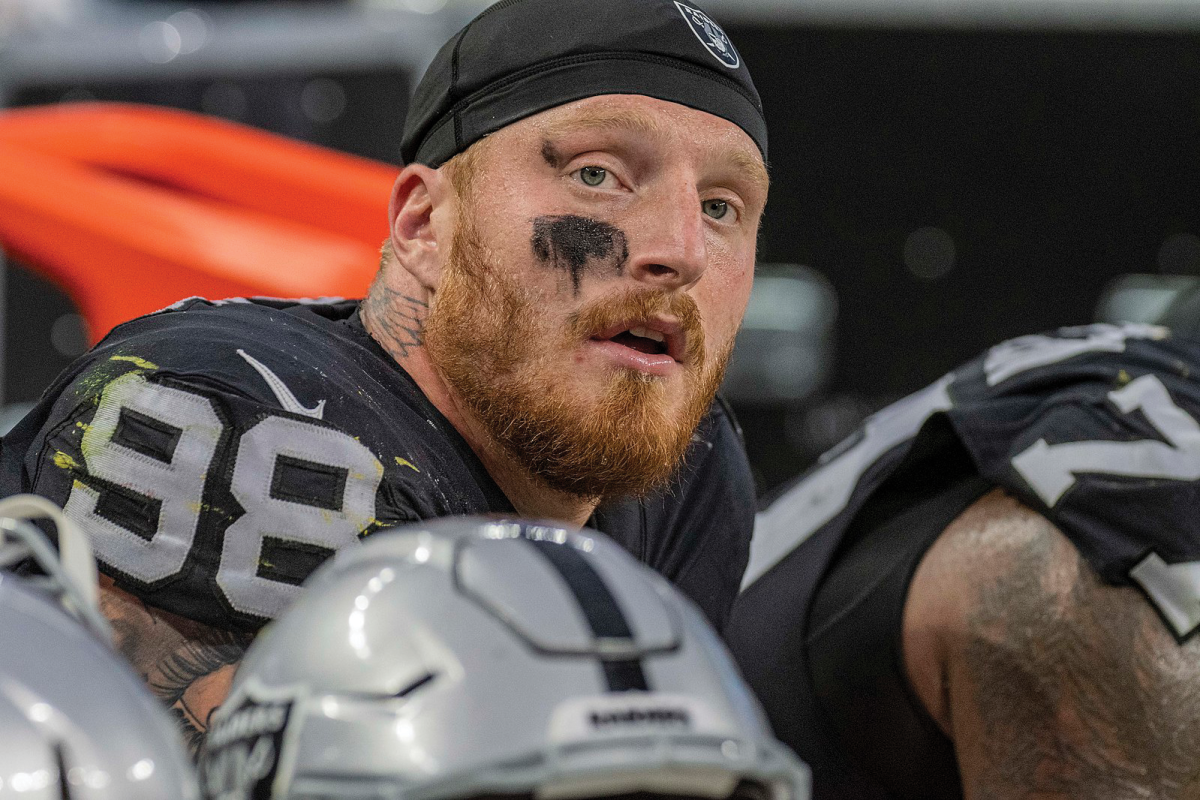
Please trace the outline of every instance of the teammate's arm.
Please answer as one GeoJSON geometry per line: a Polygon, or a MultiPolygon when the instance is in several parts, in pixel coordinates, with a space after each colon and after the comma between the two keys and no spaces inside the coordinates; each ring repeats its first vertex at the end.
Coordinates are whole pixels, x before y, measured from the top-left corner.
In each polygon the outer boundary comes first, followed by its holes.
{"type": "Polygon", "coordinates": [[[1200,639],[1180,646],[1146,600],[1135,589],[1104,585],[1056,526],[997,489],[977,502],[946,529],[918,567],[905,608],[904,645],[906,667],[915,691],[940,726],[954,740],[967,799],[1052,798],[1200,798],[1200,639]]]}
{"type": "Polygon", "coordinates": [[[227,696],[234,672],[252,638],[250,634],[226,632],[146,605],[142,600],[116,587],[111,578],[101,575],[101,608],[113,626],[115,647],[124,655],[154,694],[172,711],[194,757],[207,731],[209,716],[227,696]]]}

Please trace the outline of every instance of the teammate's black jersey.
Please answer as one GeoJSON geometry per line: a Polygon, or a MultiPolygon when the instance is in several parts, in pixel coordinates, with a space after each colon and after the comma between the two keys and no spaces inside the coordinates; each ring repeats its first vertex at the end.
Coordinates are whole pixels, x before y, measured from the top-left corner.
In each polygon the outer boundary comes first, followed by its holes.
{"type": "Polygon", "coordinates": [[[1001,486],[1057,525],[1107,584],[1138,586],[1179,641],[1195,633],[1200,619],[1200,341],[1170,337],[1165,329],[1148,325],[1093,325],[1007,341],[925,389],[872,416],[858,433],[826,455],[759,514],[746,578],[726,634],[746,677],[762,699],[777,734],[813,767],[817,800],[961,797],[951,746],[920,708],[904,680],[900,625],[906,590],[920,558],[947,525],[990,487],[1001,486]]]}
{"type": "MultiPolygon", "coordinates": [[[[35,409],[0,443],[0,496],[29,490],[53,500],[88,531],[103,571],[147,603],[208,624],[254,630],[288,606],[311,571],[330,554],[385,526],[449,515],[513,512],[512,506],[465,441],[390,356],[364,332],[354,302],[208,301],[194,299],[120,326],[58,379],[35,409]]],[[[754,511],[753,486],[735,422],[718,402],[702,423],[678,475],[667,489],[645,500],[615,503],[598,511],[592,523],[684,589],[719,626],[726,619],[747,556],[754,511]]]]}

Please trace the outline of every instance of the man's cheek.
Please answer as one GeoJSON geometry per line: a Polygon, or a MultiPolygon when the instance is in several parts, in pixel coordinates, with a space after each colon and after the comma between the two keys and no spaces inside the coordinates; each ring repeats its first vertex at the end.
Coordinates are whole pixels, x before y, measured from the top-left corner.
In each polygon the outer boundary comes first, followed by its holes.
{"type": "Polygon", "coordinates": [[[702,323],[706,334],[719,338],[726,337],[739,328],[746,309],[748,298],[742,294],[741,287],[724,287],[708,286],[702,295],[698,295],[694,298],[700,311],[702,323]]]}
{"type": "Polygon", "coordinates": [[[585,276],[609,279],[621,277],[625,271],[628,260],[628,238],[619,228],[595,219],[573,215],[539,216],[532,220],[531,249],[540,264],[569,278],[575,297],[580,294],[582,281],[585,276]]]}

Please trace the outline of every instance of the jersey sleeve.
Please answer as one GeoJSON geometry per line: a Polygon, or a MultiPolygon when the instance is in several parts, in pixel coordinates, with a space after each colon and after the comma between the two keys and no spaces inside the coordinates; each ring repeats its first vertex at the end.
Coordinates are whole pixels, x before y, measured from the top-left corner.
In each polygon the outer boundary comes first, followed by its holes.
{"type": "Polygon", "coordinates": [[[598,508],[595,519],[598,528],[621,542],[642,561],[666,577],[699,606],[711,623],[719,630],[725,627],[747,562],[756,506],[756,496],[753,478],[735,416],[719,397],[697,430],[681,468],[666,487],[643,499],[598,508]]]}
{"type": "Polygon", "coordinates": [[[1200,627],[1200,519],[1191,511],[1200,492],[1200,341],[1169,338],[1163,329],[1133,326],[1088,326],[1004,343],[960,375],[951,420],[983,476],[1008,490],[1057,525],[1107,584],[1136,586],[1144,592],[1179,639],[1188,637],[1200,627]]]}
{"type": "Polygon", "coordinates": [[[283,610],[298,595],[300,583],[328,556],[382,526],[418,519],[418,505],[405,477],[419,459],[406,453],[387,460],[345,425],[346,417],[302,380],[306,362],[293,358],[288,346],[249,342],[234,330],[163,323],[147,318],[102,344],[74,365],[0,446],[0,492],[34,492],[55,502],[88,533],[102,571],[149,604],[216,627],[254,630],[283,610]]]}

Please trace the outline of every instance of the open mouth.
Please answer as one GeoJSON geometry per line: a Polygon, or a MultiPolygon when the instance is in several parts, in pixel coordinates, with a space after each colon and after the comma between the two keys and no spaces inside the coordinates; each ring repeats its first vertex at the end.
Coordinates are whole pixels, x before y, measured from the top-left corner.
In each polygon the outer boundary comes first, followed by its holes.
{"type": "Polygon", "coordinates": [[[686,357],[686,337],[678,322],[667,319],[653,318],[651,319],[629,320],[616,324],[592,337],[593,341],[617,345],[642,356],[647,356],[664,364],[669,360],[682,363],[686,357]]]}
{"type": "Polygon", "coordinates": [[[636,327],[620,332],[609,340],[642,353],[656,355],[668,355],[668,348],[666,335],[660,332],[642,327],[636,327]]]}

